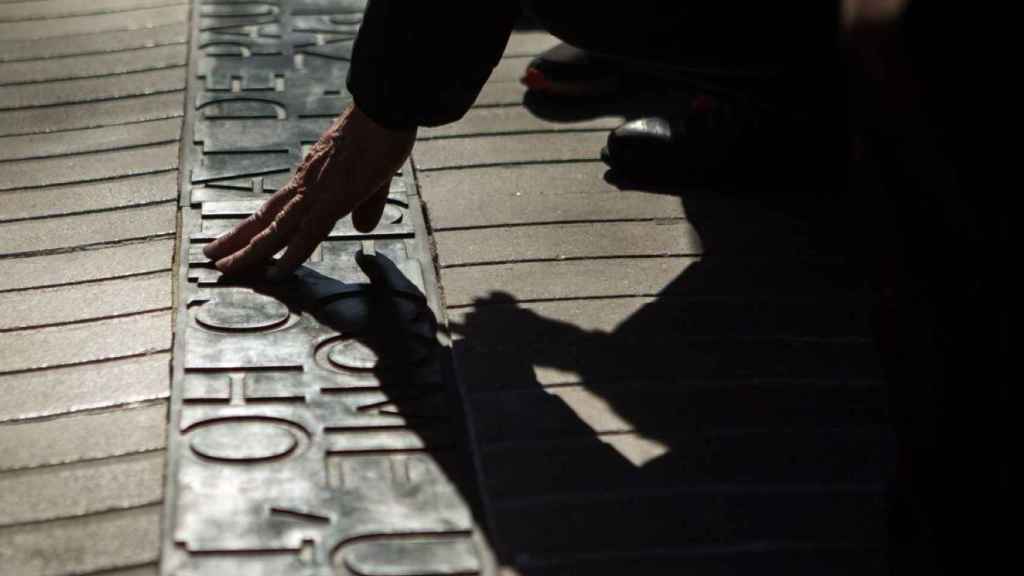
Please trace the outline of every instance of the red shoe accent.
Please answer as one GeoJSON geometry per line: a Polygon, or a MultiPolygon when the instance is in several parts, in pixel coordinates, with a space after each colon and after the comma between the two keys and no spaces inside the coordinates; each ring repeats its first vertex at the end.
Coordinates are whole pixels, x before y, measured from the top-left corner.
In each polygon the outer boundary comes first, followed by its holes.
{"type": "Polygon", "coordinates": [[[526,86],[531,90],[542,91],[540,92],[551,90],[553,84],[540,71],[532,67],[528,67],[525,72],[524,76],[520,80],[522,84],[526,86]]]}

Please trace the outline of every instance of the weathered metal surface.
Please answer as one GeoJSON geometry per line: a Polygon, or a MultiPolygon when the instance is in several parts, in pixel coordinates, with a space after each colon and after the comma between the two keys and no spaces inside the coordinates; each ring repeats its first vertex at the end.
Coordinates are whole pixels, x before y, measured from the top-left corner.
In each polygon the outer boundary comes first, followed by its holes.
{"type": "Polygon", "coordinates": [[[193,11],[193,49],[185,157],[180,288],[169,448],[168,492],[161,573],[168,576],[296,574],[434,575],[492,573],[490,558],[472,514],[473,476],[463,457],[462,423],[444,367],[448,353],[436,328],[437,294],[410,168],[394,178],[384,219],[373,233],[358,233],[345,218],[293,279],[274,284],[223,277],[202,253],[202,246],[252,212],[268,194],[284,184],[303,151],[347,102],[344,82],[352,43],[364,3],[347,0],[195,1],[193,11]]]}

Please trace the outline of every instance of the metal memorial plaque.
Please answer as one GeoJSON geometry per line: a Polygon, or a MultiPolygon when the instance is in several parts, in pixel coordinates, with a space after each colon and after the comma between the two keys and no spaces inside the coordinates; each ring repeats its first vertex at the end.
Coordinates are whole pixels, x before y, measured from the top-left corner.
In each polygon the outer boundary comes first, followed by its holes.
{"type": "Polygon", "coordinates": [[[193,10],[193,32],[182,190],[183,207],[174,378],[170,420],[169,461],[161,575],[170,576],[346,575],[399,576],[493,574],[493,561],[474,516],[475,487],[457,394],[447,375],[448,350],[437,323],[438,294],[411,167],[394,178],[384,219],[373,233],[358,233],[347,218],[339,222],[330,237],[292,278],[278,283],[223,277],[202,253],[202,247],[256,209],[268,194],[284,184],[305,150],[346,104],[345,77],[364,2],[347,0],[195,0],[193,10]]]}

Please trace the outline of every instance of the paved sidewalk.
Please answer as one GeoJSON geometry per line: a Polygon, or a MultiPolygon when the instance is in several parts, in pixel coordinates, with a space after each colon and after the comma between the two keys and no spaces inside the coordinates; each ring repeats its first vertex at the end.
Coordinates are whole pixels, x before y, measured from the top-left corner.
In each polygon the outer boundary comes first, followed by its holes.
{"type": "Polygon", "coordinates": [[[872,295],[838,256],[815,243],[804,220],[784,213],[765,194],[647,188],[613,181],[598,155],[609,131],[638,108],[614,103],[593,114],[527,105],[518,78],[529,59],[557,41],[542,31],[517,31],[474,108],[458,123],[421,131],[410,165],[394,182],[388,221],[368,237],[341,223],[290,294],[221,279],[197,249],[250,211],[284,180],[300,152],[344,102],[340,86],[361,3],[299,0],[257,2],[162,0],[0,0],[0,394],[0,575],[173,575],[277,573],[458,574],[515,575],[673,573],[876,574],[885,569],[884,465],[889,436],[885,391],[868,323],[872,295]],[[414,374],[422,386],[413,392],[364,367],[346,323],[365,316],[366,276],[351,263],[366,237],[399,268],[392,290],[425,297],[431,314],[452,332],[453,375],[441,360],[414,374]]]}
{"type": "Polygon", "coordinates": [[[181,0],[47,0],[0,3],[0,393],[0,573],[15,575],[50,574],[155,574],[159,551],[171,339],[172,267],[178,196],[178,149],[184,105],[189,5],[181,0]]]}
{"type": "MultiPolygon", "coordinates": [[[[628,100],[585,119],[564,122],[543,119],[522,104],[523,90],[516,81],[530,57],[555,42],[543,33],[517,31],[476,107],[459,123],[422,132],[413,157],[435,241],[460,378],[475,439],[492,540],[503,563],[523,574],[733,573],[884,574],[885,515],[882,467],[887,436],[885,395],[868,322],[871,295],[859,281],[849,278],[841,258],[821,249],[808,237],[806,224],[753,195],[728,197],[708,190],[657,190],[609,183],[598,154],[608,134],[632,108],[628,100]]],[[[565,117],[580,117],[580,104],[568,102],[565,117]]],[[[539,113],[558,118],[557,105],[539,113]]]]}

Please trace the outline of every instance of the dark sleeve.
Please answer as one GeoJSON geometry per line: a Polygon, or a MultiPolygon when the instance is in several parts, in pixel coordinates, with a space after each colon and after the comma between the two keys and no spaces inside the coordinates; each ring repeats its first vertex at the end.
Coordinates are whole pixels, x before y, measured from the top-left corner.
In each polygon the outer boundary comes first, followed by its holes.
{"type": "Polygon", "coordinates": [[[370,0],[354,48],[347,84],[357,106],[372,119],[386,127],[398,129],[445,124],[460,119],[473,103],[501,56],[519,11],[519,2],[515,0],[370,0]]]}

